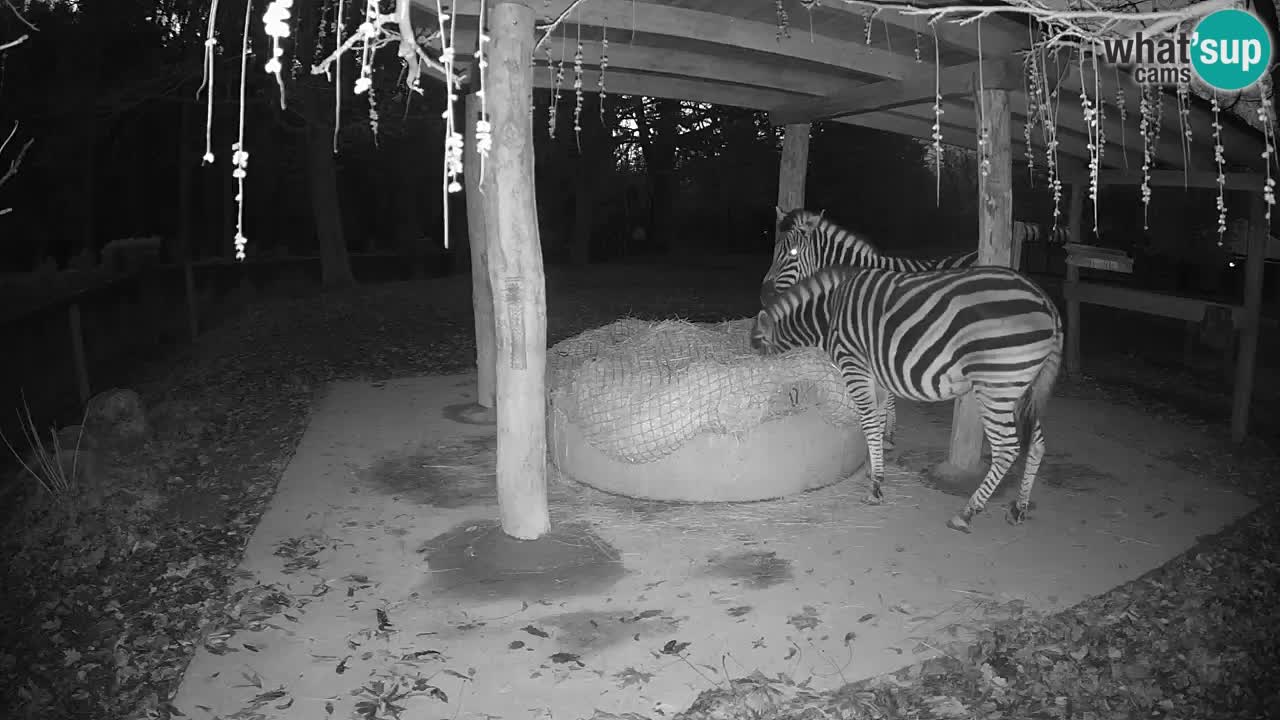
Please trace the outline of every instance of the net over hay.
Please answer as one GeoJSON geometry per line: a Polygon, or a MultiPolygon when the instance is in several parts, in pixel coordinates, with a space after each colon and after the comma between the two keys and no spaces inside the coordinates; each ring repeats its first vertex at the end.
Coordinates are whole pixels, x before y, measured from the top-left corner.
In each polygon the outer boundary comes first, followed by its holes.
{"type": "Polygon", "coordinates": [[[652,322],[627,318],[562,341],[549,351],[548,386],[551,444],[557,466],[580,482],[611,492],[652,499],[705,501],[766,499],[826,485],[848,476],[861,466],[867,454],[855,411],[836,370],[819,350],[802,349],[776,356],[756,356],[747,345],[751,319],[715,324],[696,324],[680,321],[652,322]]]}

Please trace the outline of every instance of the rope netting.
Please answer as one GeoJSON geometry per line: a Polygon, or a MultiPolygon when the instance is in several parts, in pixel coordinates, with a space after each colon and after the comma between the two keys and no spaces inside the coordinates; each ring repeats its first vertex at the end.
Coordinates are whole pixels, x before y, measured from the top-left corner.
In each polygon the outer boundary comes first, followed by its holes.
{"type": "Polygon", "coordinates": [[[757,356],[748,346],[751,318],[714,324],[626,318],[567,339],[553,346],[548,354],[548,387],[549,409],[577,427],[590,445],[616,460],[631,463],[653,462],[679,449],[685,442],[702,433],[734,434],[744,432],[772,419],[816,409],[834,426],[855,428],[858,418],[837,371],[821,351],[807,347],[776,356],[757,356]]]}

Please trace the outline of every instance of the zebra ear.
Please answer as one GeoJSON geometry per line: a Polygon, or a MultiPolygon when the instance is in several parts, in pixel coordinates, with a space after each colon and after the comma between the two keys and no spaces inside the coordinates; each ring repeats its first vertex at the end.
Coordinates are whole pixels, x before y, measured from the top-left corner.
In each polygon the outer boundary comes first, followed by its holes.
{"type": "Polygon", "coordinates": [[[779,206],[775,206],[776,216],[776,222],[780,224],[786,216],[786,212],[783,211],[779,206]]]}

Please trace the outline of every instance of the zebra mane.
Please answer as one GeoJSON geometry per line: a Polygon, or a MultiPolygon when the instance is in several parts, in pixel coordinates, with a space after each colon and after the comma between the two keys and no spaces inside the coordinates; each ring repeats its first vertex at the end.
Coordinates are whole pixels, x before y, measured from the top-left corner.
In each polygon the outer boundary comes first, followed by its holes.
{"type": "Polygon", "coordinates": [[[793,312],[802,305],[816,296],[825,296],[860,269],[848,266],[827,266],[804,278],[783,292],[772,305],[775,317],[780,317],[793,312]]]}
{"type": "Polygon", "coordinates": [[[846,228],[825,217],[825,214],[805,209],[795,209],[787,214],[780,225],[781,234],[785,235],[799,227],[810,227],[836,245],[860,257],[882,257],[880,248],[857,232],[846,228]]]}

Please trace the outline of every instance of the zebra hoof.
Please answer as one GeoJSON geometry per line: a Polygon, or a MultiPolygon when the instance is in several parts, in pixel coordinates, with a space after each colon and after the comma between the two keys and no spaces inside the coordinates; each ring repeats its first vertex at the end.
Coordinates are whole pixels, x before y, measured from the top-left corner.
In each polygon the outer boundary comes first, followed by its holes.
{"type": "Polygon", "coordinates": [[[883,503],[883,493],[877,494],[874,492],[864,497],[862,501],[864,504],[871,505],[879,505],[883,503]]]}
{"type": "Polygon", "coordinates": [[[951,529],[966,533],[970,533],[971,531],[969,522],[967,521],[959,515],[955,515],[948,521],[947,526],[951,529]]]}
{"type": "Polygon", "coordinates": [[[1027,510],[1020,507],[1016,501],[1011,504],[1006,512],[1006,521],[1011,525],[1021,525],[1027,517],[1027,510]]]}

